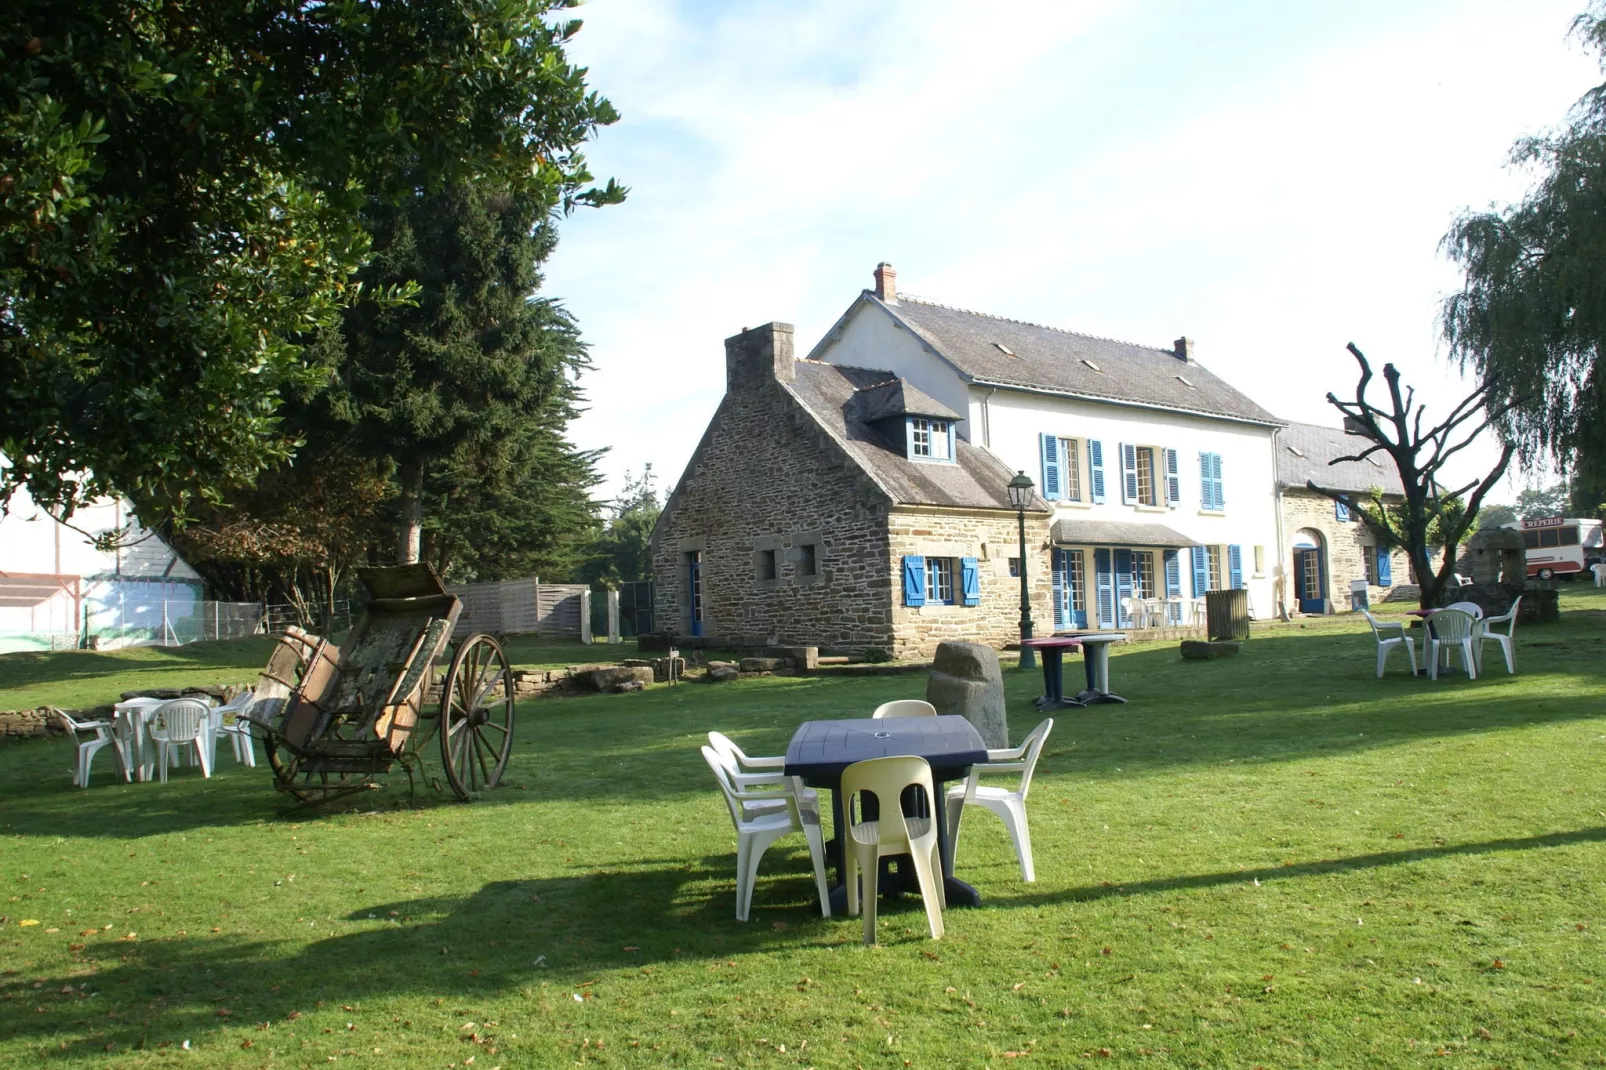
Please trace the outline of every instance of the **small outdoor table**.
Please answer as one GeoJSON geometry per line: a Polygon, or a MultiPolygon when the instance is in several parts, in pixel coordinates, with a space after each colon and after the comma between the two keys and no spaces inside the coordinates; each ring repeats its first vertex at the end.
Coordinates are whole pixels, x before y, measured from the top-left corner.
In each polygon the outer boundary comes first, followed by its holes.
{"type": "MultiPolygon", "coordinates": [[[[953,876],[953,858],[946,826],[946,799],[942,784],[968,776],[972,765],[988,761],[985,743],[969,720],[957,715],[915,717],[810,721],[800,724],[786,750],[784,775],[801,777],[808,786],[831,790],[836,847],[838,884],[829,892],[833,914],[846,914],[846,857],[847,825],[841,789],[842,771],[855,762],[882,757],[914,755],[925,759],[930,766],[936,795],[931,801],[939,842],[945,893],[948,905],[980,905],[980,897],[975,888],[953,876]]],[[[913,869],[899,866],[900,880],[913,869]]]]}
{"type": "MultiPolygon", "coordinates": [[[[1044,683],[1044,694],[1034,701],[1035,708],[1040,712],[1064,708],[1081,708],[1086,704],[1076,698],[1064,698],[1063,679],[1063,656],[1066,651],[1080,649],[1082,642],[1081,638],[1065,637],[1045,637],[1024,640],[1021,646],[1037,651],[1040,656],[1044,683]]],[[[1089,674],[1089,685],[1091,688],[1091,674],[1089,674]]]]}
{"type": "Polygon", "coordinates": [[[1109,690],[1109,644],[1127,639],[1127,633],[1115,631],[1065,633],[1063,637],[1077,640],[1082,648],[1087,688],[1074,696],[1075,702],[1082,705],[1109,703],[1125,703],[1127,699],[1109,690]]]}
{"type": "Polygon", "coordinates": [[[125,781],[131,781],[137,773],[138,781],[147,782],[152,778],[156,764],[154,751],[148,745],[146,727],[148,714],[165,700],[151,698],[136,698],[119,702],[114,705],[113,732],[118,744],[117,750],[123,763],[125,781]]]}

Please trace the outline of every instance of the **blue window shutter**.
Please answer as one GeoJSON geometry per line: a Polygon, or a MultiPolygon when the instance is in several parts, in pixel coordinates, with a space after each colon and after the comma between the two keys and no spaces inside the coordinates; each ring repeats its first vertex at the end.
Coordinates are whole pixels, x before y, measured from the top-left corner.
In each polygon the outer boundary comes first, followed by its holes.
{"type": "Polygon", "coordinates": [[[1348,506],[1344,502],[1335,501],[1335,516],[1337,521],[1346,522],[1350,520],[1350,511],[1348,506]]]}
{"type": "Polygon", "coordinates": [[[980,602],[980,576],[978,559],[974,557],[964,557],[960,559],[961,567],[962,601],[965,606],[978,606],[980,602]]]}
{"type": "Polygon", "coordinates": [[[1225,508],[1224,484],[1222,472],[1222,459],[1219,453],[1211,454],[1212,462],[1212,479],[1214,487],[1214,508],[1221,511],[1225,508]]]}
{"type": "Polygon", "coordinates": [[[1168,507],[1176,508],[1180,501],[1180,481],[1178,452],[1173,449],[1164,449],[1166,472],[1166,499],[1168,507]]]}
{"type": "Polygon", "coordinates": [[[1215,508],[1214,501],[1213,484],[1211,474],[1210,454],[1202,451],[1199,455],[1201,478],[1200,482],[1201,492],[1201,509],[1208,510],[1215,508]]]}
{"type": "Polygon", "coordinates": [[[1229,589],[1243,589],[1243,585],[1241,547],[1237,545],[1228,545],[1229,583],[1229,589]]]}
{"type": "Polygon", "coordinates": [[[1051,553],[1052,600],[1054,629],[1060,630],[1066,627],[1066,594],[1069,586],[1067,572],[1067,552],[1055,547],[1051,553]]]}
{"type": "Polygon", "coordinates": [[[1114,553],[1115,595],[1115,604],[1120,626],[1128,626],[1132,623],[1130,615],[1122,609],[1122,601],[1134,596],[1134,563],[1132,550],[1118,548],[1114,553]]]}
{"type": "Polygon", "coordinates": [[[903,558],[904,604],[911,607],[924,606],[926,599],[926,563],[923,555],[907,555],[903,558]]]}
{"type": "Polygon", "coordinates": [[[1062,495],[1058,439],[1054,434],[1040,433],[1040,449],[1042,464],[1042,495],[1046,501],[1059,501],[1062,495]]]}
{"type": "Polygon", "coordinates": [[[1192,550],[1193,594],[1195,598],[1203,597],[1208,588],[1208,553],[1206,547],[1196,545],[1192,550]]]}
{"type": "Polygon", "coordinates": [[[1390,551],[1384,547],[1377,547],[1377,576],[1379,586],[1387,587],[1392,586],[1391,561],[1390,551]]]}
{"type": "MultiPolygon", "coordinates": [[[[1168,549],[1163,552],[1165,595],[1167,599],[1181,597],[1181,570],[1178,550],[1168,549]]],[[[1176,617],[1178,606],[1169,603],[1165,608],[1167,623],[1173,625],[1181,623],[1176,617]]]]}
{"type": "Polygon", "coordinates": [[[1122,503],[1127,504],[1136,503],[1138,490],[1136,451],[1136,445],[1121,443],[1119,447],[1122,476],[1122,503]]]}
{"type": "Polygon", "coordinates": [[[1105,499],[1105,486],[1103,464],[1102,443],[1097,440],[1089,440],[1088,445],[1091,500],[1092,504],[1102,504],[1105,499]]]}
{"type": "Polygon", "coordinates": [[[1111,560],[1111,551],[1107,549],[1095,549],[1094,554],[1098,628],[1106,629],[1115,628],[1114,582],[1111,560]]]}

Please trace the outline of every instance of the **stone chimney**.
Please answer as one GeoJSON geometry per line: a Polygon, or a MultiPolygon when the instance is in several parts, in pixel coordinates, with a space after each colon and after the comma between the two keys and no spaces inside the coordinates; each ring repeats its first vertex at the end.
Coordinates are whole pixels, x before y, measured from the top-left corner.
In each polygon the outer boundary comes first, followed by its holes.
{"type": "Polygon", "coordinates": [[[896,284],[896,272],[890,263],[880,262],[874,270],[875,288],[875,295],[884,302],[891,303],[897,303],[896,284]]]}
{"type": "Polygon", "coordinates": [[[1192,361],[1193,355],[1194,343],[1192,339],[1185,337],[1174,340],[1174,356],[1179,360],[1186,362],[1192,361]]]}
{"type": "Polygon", "coordinates": [[[777,321],[742,332],[725,340],[727,363],[727,393],[733,393],[771,380],[790,382],[795,381],[794,325],[777,321]]]}

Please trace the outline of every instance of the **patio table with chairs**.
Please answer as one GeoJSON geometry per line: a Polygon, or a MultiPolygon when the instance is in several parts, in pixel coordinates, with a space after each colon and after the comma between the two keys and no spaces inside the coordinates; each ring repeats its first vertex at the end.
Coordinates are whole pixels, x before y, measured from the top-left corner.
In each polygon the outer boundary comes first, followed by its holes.
{"type": "Polygon", "coordinates": [[[229,738],[236,762],[254,767],[254,752],[249,734],[238,724],[228,724],[226,718],[241,713],[253,696],[247,690],[227,704],[216,706],[210,697],[199,693],[172,698],[139,696],[114,703],[110,721],[79,722],[62,711],[57,711],[60,720],[79,742],[79,758],[73,784],[87,788],[92,757],[108,744],[112,746],[125,782],[149,782],[154,777],[166,781],[169,761],[200,766],[204,777],[212,775],[217,747],[223,738],[229,738]]]}
{"type": "MultiPolygon", "coordinates": [[[[1457,654],[1468,677],[1474,679],[1483,669],[1483,650],[1491,642],[1500,646],[1509,674],[1515,674],[1514,631],[1522,599],[1519,595],[1505,613],[1486,617],[1481,606],[1469,601],[1458,602],[1442,607],[1407,610],[1406,615],[1418,618],[1423,626],[1422,642],[1426,674],[1433,679],[1438,678],[1441,667],[1448,667],[1450,654],[1457,654]]],[[[1415,640],[1402,622],[1379,621],[1367,610],[1360,611],[1370,624],[1377,646],[1377,677],[1382,677],[1388,652],[1396,646],[1405,646],[1413,675],[1421,675],[1416,659],[1415,640]]]]}

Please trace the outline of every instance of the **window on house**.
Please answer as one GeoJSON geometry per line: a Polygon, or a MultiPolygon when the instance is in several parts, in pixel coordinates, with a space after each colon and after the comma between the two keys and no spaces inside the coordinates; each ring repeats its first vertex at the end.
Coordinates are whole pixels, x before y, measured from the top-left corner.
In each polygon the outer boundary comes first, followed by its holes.
{"type": "Polygon", "coordinates": [[[757,552],[757,578],[761,581],[774,581],[777,577],[777,555],[775,549],[768,549],[757,552]]]}
{"type": "Polygon", "coordinates": [[[1154,598],[1159,597],[1156,587],[1154,555],[1152,551],[1135,551],[1133,555],[1134,561],[1134,596],[1140,598],[1154,598]]]}
{"type": "Polygon", "coordinates": [[[812,543],[803,543],[798,545],[798,559],[795,573],[800,577],[810,577],[818,575],[817,547],[812,543]]]}
{"type": "Polygon", "coordinates": [[[1085,613],[1087,609],[1084,554],[1082,550],[1078,549],[1067,552],[1067,570],[1070,589],[1071,610],[1075,613],[1085,613]]]}
{"type": "Polygon", "coordinates": [[[1372,586],[1379,586],[1377,563],[1377,551],[1375,546],[1362,546],[1361,550],[1365,568],[1365,573],[1368,584],[1372,586]]]}
{"type": "Polygon", "coordinates": [[[1207,548],[1208,576],[1208,590],[1220,590],[1226,588],[1225,579],[1226,571],[1225,550],[1223,546],[1210,544],[1207,548]]]}
{"type": "Polygon", "coordinates": [[[927,558],[927,577],[926,604],[955,604],[954,589],[955,568],[953,558],[927,558]]]}
{"type": "Polygon", "coordinates": [[[1140,504],[1154,506],[1159,504],[1157,490],[1159,483],[1155,467],[1156,451],[1153,447],[1138,447],[1136,451],[1137,500],[1140,504]]]}
{"type": "Polygon", "coordinates": [[[950,436],[950,422],[916,417],[911,419],[910,439],[912,456],[937,460],[950,460],[949,440],[950,436]]]}
{"type": "Polygon", "coordinates": [[[1061,451],[1060,474],[1062,485],[1061,500],[1078,502],[1083,501],[1080,478],[1081,467],[1080,456],[1080,440],[1072,438],[1059,439],[1061,451]]]}
{"type": "Polygon", "coordinates": [[[1253,554],[1254,572],[1258,575],[1264,574],[1264,551],[1265,549],[1263,545],[1257,545],[1253,547],[1253,554]]]}
{"type": "Polygon", "coordinates": [[[1012,557],[1008,559],[1008,575],[1013,578],[1019,578],[1020,574],[1020,557],[1012,557]]]}

